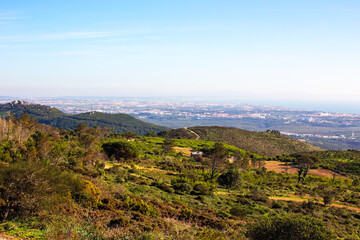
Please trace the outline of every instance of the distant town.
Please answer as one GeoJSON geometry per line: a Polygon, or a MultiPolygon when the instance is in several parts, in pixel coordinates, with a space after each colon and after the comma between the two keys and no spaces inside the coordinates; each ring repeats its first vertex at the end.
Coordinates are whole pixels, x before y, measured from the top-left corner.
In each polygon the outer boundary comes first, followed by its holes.
{"type": "MultiPolygon", "coordinates": [[[[50,98],[20,99],[34,103],[51,106],[57,108],[63,112],[71,114],[95,111],[111,113],[125,113],[145,121],[174,128],[202,125],[214,125],[243,128],[248,130],[265,131],[268,129],[274,129],[278,130],[283,134],[305,141],[315,143],[321,141],[328,141],[326,144],[337,146],[344,144],[343,148],[360,148],[360,115],[354,114],[314,111],[310,111],[299,109],[288,109],[283,107],[228,103],[214,103],[171,101],[152,99],[115,99],[110,98],[106,99],[94,98],[77,98],[50,98]]],[[[0,103],[5,103],[16,99],[12,98],[1,97],[0,103]]]]}

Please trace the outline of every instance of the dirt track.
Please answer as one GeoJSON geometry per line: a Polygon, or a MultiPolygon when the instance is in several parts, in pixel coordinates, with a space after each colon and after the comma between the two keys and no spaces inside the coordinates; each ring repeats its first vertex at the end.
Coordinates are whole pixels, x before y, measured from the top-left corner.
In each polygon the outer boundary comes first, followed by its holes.
{"type": "Polygon", "coordinates": [[[200,138],[200,136],[195,132],[191,130],[186,127],[183,128],[187,130],[188,130],[188,131],[196,136],[196,140],[199,140],[200,138]]]}
{"type": "MultiPolygon", "coordinates": [[[[302,202],[310,200],[313,200],[315,199],[295,199],[290,197],[269,197],[269,199],[276,200],[285,201],[302,202]]],[[[344,208],[358,212],[360,212],[360,208],[358,208],[347,206],[341,205],[334,203],[326,206],[333,207],[344,208]]],[[[322,202],[314,200],[314,202],[314,203],[323,204],[322,202]]]]}

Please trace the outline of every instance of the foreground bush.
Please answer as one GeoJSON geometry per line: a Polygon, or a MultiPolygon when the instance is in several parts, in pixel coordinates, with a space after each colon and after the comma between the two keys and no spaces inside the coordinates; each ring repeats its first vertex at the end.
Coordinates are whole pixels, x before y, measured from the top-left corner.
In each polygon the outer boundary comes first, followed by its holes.
{"type": "Polygon", "coordinates": [[[332,238],[330,231],[326,228],[322,222],[312,217],[303,216],[294,214],[284,216],[278,216],[268,219],[266,219],[255,225],[249,227],[249,232],[248,230],[247,235],[250,239],[257,240],[261,240],[265,239],[270,240],[328,240],[332,238]]]}
{"type": "Polygon", "coordinates": [[[30,162],[20,161],[6,167],[0,168],[0,221],[4,220],[9,216],[20,216],[24,218],[31,216],[36,215],[40,212],[48,211],[52,209],[54,205],[69,201],[69,193],[73,192],[74,185],[76,185],[77,179],[68,173],[63,173],[58,167],[46,165],[38,162],[30,162]]]}

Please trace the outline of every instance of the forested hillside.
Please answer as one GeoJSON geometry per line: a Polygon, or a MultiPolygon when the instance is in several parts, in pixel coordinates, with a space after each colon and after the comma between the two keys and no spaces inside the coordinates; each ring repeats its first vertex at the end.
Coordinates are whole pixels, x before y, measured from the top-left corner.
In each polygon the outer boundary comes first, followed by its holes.
{"type": "Polygon", "coordinates": [[[24,113],[36,119],[41,123],[64,129],[74,129],[79,124],[85,124],[91,127],[106,127],[115,132],[123,133],[129,131],[142,135],[143,135],[149,132],[158,132],[167,128],[149,123],[137,119],[127,114],[112,114],[97,112],[92,112],[72,115],[64,113],[55,108],[37,104],[30,104],[26,102],[19,101],[15,101],[10,103],[0,105],[0,116],[8,116],[12,114],[17,118],[21,117],[24,113]]]}

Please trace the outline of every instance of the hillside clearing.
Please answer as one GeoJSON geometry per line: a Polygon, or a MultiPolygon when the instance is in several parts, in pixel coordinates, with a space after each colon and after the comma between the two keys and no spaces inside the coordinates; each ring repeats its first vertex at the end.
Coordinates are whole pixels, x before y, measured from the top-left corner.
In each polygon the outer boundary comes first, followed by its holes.
{"type": "MultiPolygon", "coordinates": [[[[298,174],[298,169],[296,166],[291,163],[278,161],[265,161],[265,168],[269,171],[274,171],[278,173],[293,174],[298,174]]],[[[310,169],[308,174],[311,175],[315,176],[333,178],[335,173],[335,178],[341,178],[348,179],[348,178],[333,171],[319,167],[318,169],[310,169]]]]}
{"type": "Polygon", "coordinates": [[[192,156],[191,155],[192,148],[176,147],[172,148],[178,153],[182,153],[184,156],[188,157],[192,156]]]}

